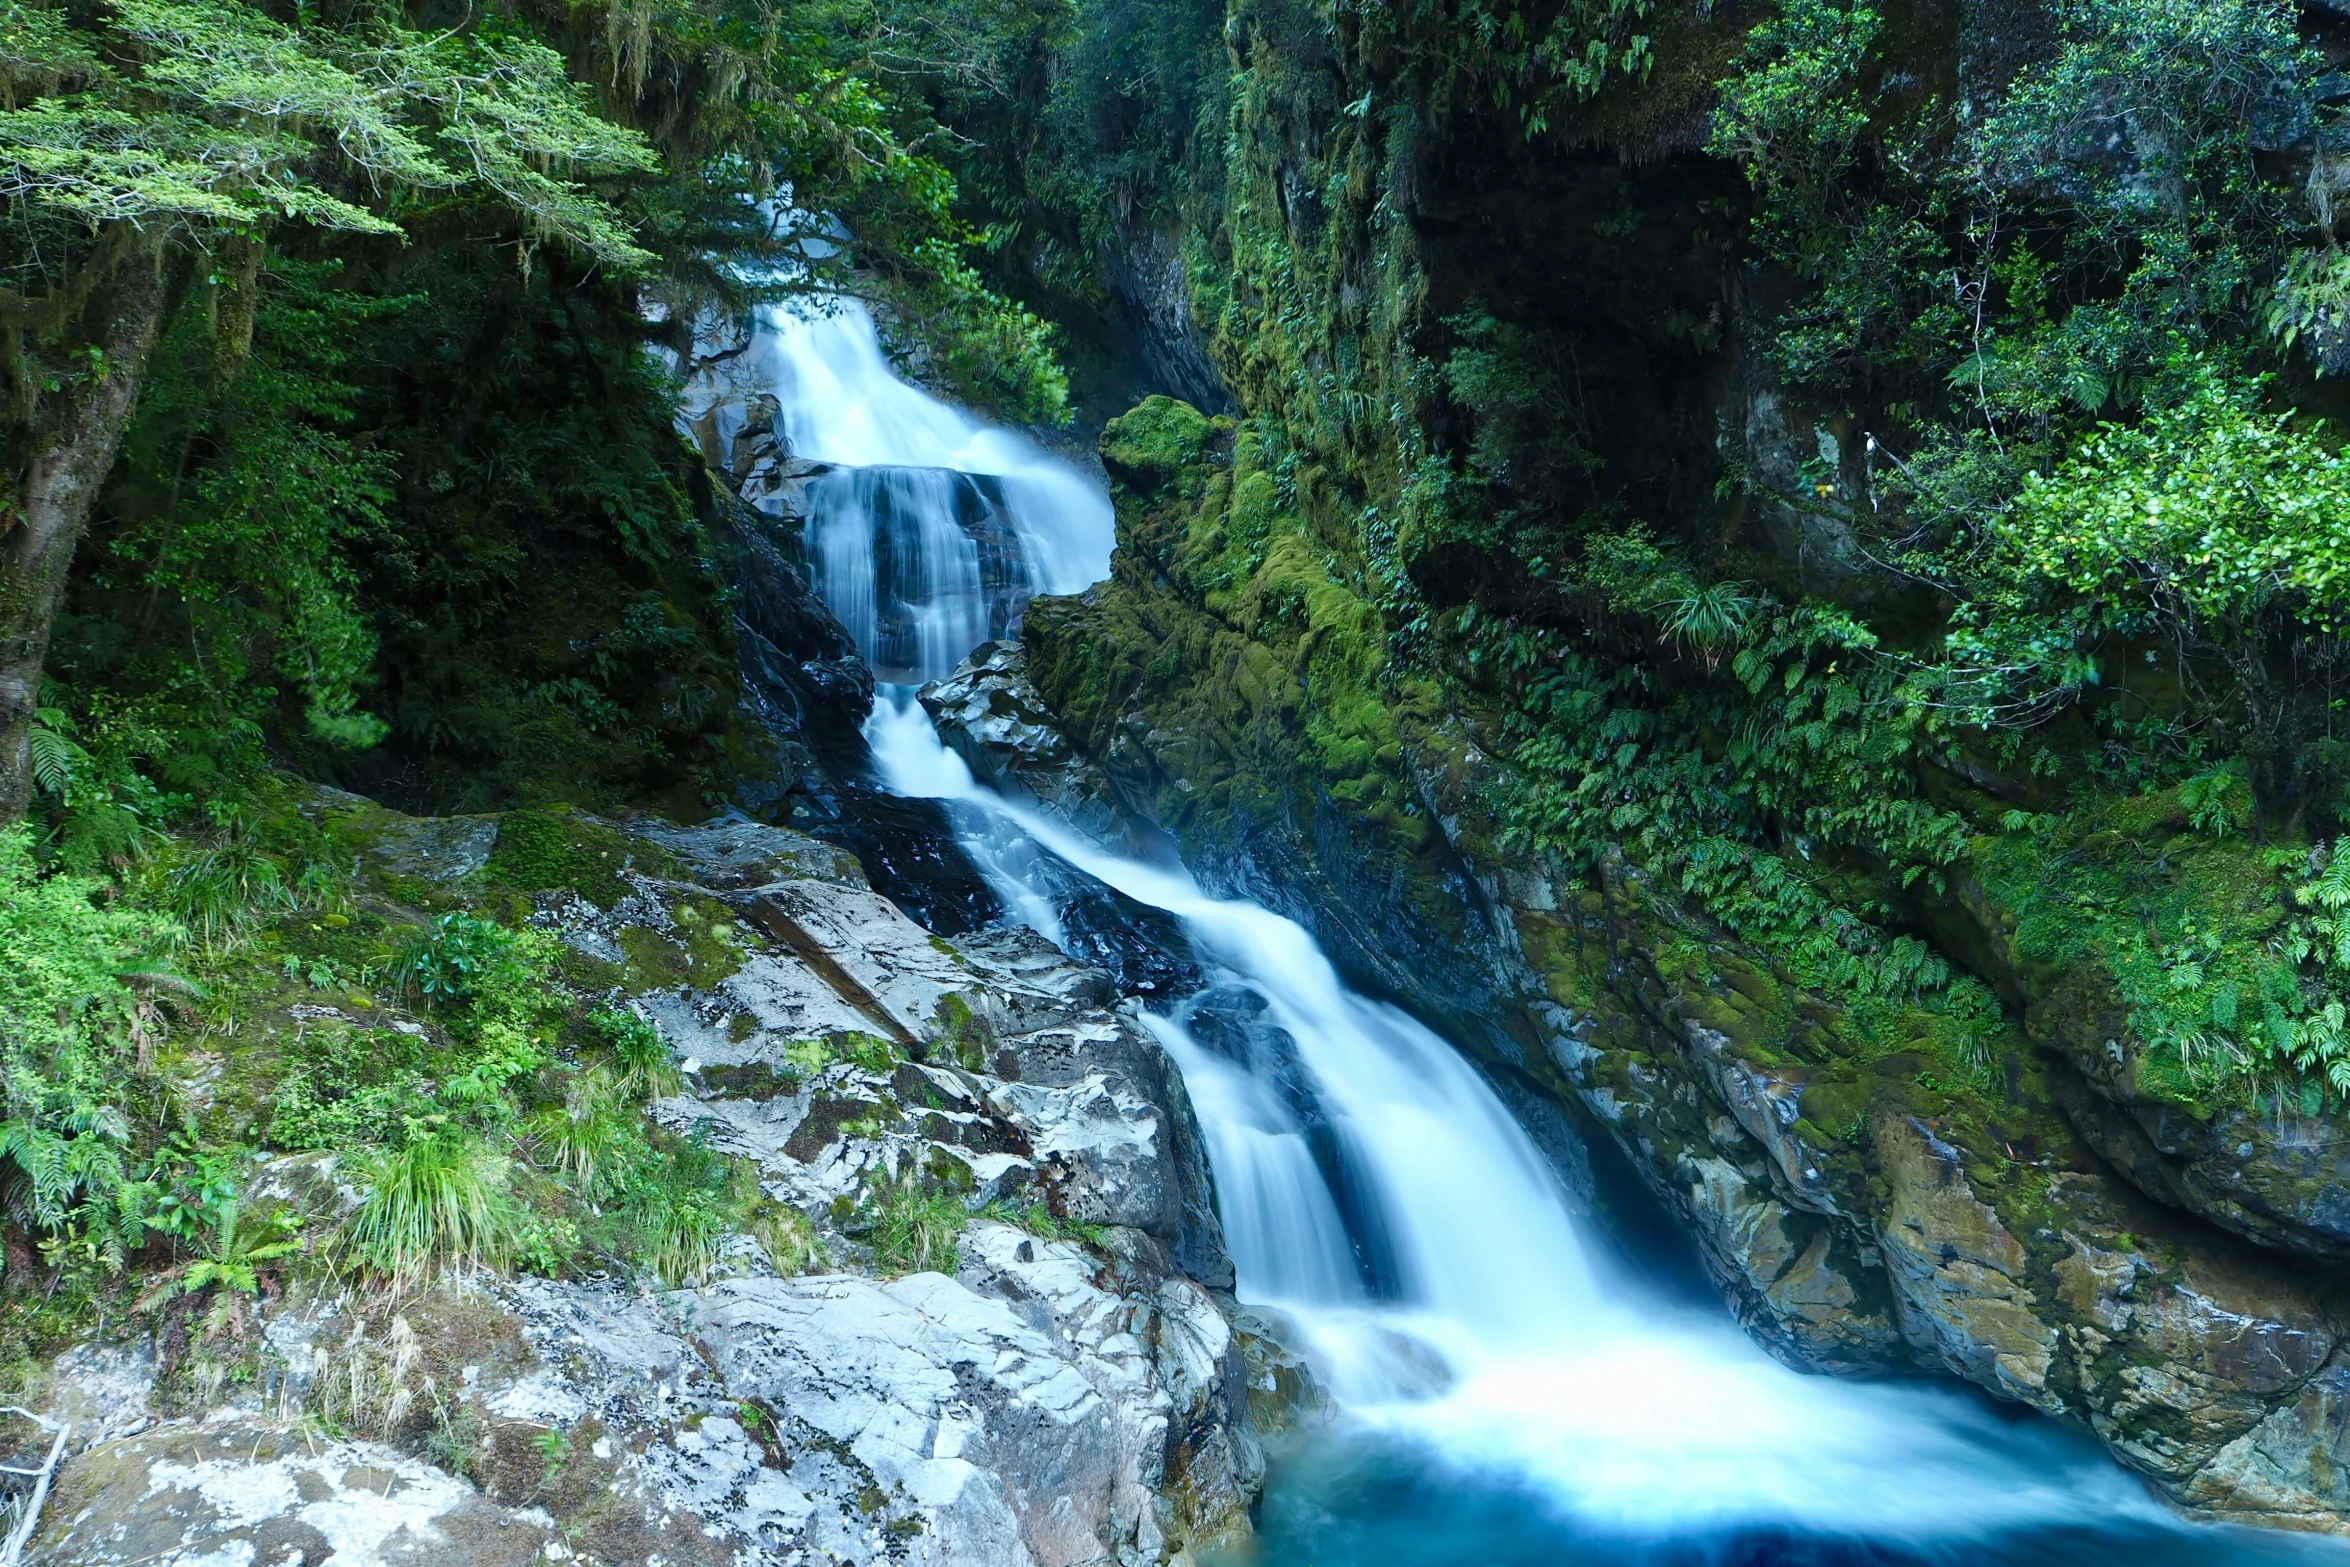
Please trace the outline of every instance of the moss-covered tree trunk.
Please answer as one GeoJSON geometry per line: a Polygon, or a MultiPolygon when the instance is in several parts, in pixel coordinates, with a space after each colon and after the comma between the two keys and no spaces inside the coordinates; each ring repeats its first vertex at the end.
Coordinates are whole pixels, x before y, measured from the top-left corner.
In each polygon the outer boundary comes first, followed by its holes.
{"type": "Polygon", "coordinates": [[[30,806],[30,743],[51,631],[75,552],[99,490],[108,475],[174,294],[177,263],[162,243],[131,240],[114,247],[112,261],[70,310],[76,328],[56,335],[71,350],[30,366],[30,416],[12,438],[9,508],[0,518],[0,823],[18,820],[30,806]]]}

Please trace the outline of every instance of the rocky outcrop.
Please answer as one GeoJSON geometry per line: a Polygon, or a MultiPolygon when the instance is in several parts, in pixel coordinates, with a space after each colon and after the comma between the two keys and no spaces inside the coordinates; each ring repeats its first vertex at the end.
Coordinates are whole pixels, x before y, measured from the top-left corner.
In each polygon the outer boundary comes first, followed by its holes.
{"type": "MultiPolygon", "coordinates": [[[[724,1242],[716,1275],[699,1289],[653,1290],[607,1278],[462,1278],[395,1302],[305,1284],[264,1309],[272,1379],[166,1408],[143,1344],[78,1349],[55,1368],[55,1404],[82,1432],[30,1560],[51,1565],[436,1561],[478,1567],[566,1559],[723,1564],[865,1562],[1016,1567],[1185,1562],[1245,1538],[1266,1462],[1258,1422],[1287,1423],[1314,1405],[1310,1385],[1263,1322],[1236,1309],[1201,1140],[1181,1079],[1110,977],[1021,930],[936,938],[870,888],[856,862],[828,843],[755,822],[609,824],[564,817],[596,868],[587,883],[535,893],[537,924],[620,976],[619,993],[670,1041],[685,1089],[652,1105],[654,1118],[748,1164],[792,1225],[724,1242]],[[929,1202],[929,1251],[914,1259],[877,1231],[876,1203],[894,1192],[929,1202]]],[[[383,875],[460,892],[497,867],[502,818],[417,822],[338,795],[320,809],[383,875]]],[[[346,1203],[328,1155],[303,1155],[262,1177],[266,1190],[327,1210],[346,1203]]]]}
{"type": "Polygon", "coordinates": [[[1133,842],[1138,819],[1119,798],[1108,774],[1087,760],[1061,733],[1028,675],[1026,650],[1018,641],[996,641],[975,649],[951,676],[922,688],[919,698],[945,742],[963,758],[977,778],[1008,797],[1032,803],[1089,840],[1137,854],[1167,850],[1164,838],[1133,842]]]}
{"type": "Polygon", "coordinates": [[[65,1524],[44,1536],[28,1559],[61,1567],[212,1567],[233,1562],[259,1567],[332,1562],[399,1564],[433,1562],[452,1567],[524,1567],[568,1552],[549,1513],[492,1504],[463,1479],[379,1443],[308,1439],[302,1434],[269,1426],[230,1422],[117,1440],[76,1455],[50,1505],[65,1524]]]}

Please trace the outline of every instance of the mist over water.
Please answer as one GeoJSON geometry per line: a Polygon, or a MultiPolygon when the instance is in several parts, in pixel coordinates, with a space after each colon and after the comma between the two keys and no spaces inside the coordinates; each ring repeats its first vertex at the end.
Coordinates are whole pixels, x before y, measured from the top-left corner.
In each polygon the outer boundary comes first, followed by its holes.
{"type": "MultiPolygon", "coordinates": [[[[864,537],[872,561],[911,538],[945,564],[962,539],[977,560],[986,546],[944,481],[890,489],[891,521],[813,489],[809,527],[821,592],[890,670],[866,733],[885,784],[902,794],[950,801],[967,850],[1016,915],[1057,940],[1059,924],[1033,870],[1049,854],[1180,920],[1211,977],[1208,990],[1148,1018],[1184,1074],[1206,1136],[1240,1297],[1282,1315],[1346,1414],[1340,1430],[1278,1470],[1264,1508],[1266,1560],[1326,1567],[1441,1567],[1569,1560],[1613,1563],[2126,1562],[2133,1565],[2350,1558],[2321,1543],[2180,1524],[2087,1438],[2037,1418],[2014,1418],[1946,1384],[1844,1382],[1796,1374],[1770,1359],[1725,1317],[1671,1302],[1595,1244],[1567,1191],[1482,1076],[1407,1013],[1350,990],[1305,929],[1257,904],[1212,896],[1180,869],[1127,860],[984,788],[940,741],[906,682],[942,674],[1002,618],[976,571],[884,572],[836,541],[864,537]],[[932,639],[893,652],[877,593],[932,639]]],[[[921,469],[993,478],[1035,592],[1073,592],[1106,573],[1112,530],[1107,497],[1076,469],[897,380],[859,308],[824,318],[776,318],[761,335],[794,455],[881,472],[921,469]]]]}

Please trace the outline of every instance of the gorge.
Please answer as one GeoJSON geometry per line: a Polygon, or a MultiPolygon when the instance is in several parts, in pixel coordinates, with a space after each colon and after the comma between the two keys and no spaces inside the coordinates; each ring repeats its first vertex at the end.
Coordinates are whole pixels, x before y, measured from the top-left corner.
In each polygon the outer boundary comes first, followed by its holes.
{"type": "Polygon", "coordinates": [[[0,1509],[26,1561],[216,1567],[439,1562],[1209,1564],[2328,1562],[2350,1547],[2350,754],[2342,134],[2350,13],[2330,0],[501,0],[498,5],[23,0],[0,38],[8,495],[0,512],[0,1509]]]}
{"type": "MultiPolygon", "coordinates": [[[[801,493],[817,588],[880,669],[890,621],[959,624],[976,655],[941,688],[880,687],[866,731],[879,775],[897,794],[954,802],[959,836],[1012,914],[1057,941],[1056,880],[1006,848],[1019,839],[1182,921],[1208,988],[1146,1019],[1181,1068],[1200,1117],[1240,1300],[1273,1311],[1341,1411],[1342,1431],[1290,1459],[1305,1477],[1359,1466],[1450,1469],[1498,1499],[1501,1560],[1568,1546],[1603,1559],[1934,1560],[2259,1560],[2300,1554],[2249,1535],[2184,1532],[2082,1443],[1996,1418],[1961,1396],[1792,1376],[1591,1234],[1590,1171],[1572,1141],[1555,1169],[1486,1082],[1409,1014],[1349,992],[1304,928],[1254,903],[1213,898],[1180,865],[1120,855],[1113,846],[1146,836],[1093,814],[1090,833],[1067,811],[1067,781],[1032,769],[998,795],[936,736],[931,713],[982,763],[1069,750],[1065,742],[993,723],[986,671],[1019,665],[979,639],[992,526],[955,523],[954,484],[933,482],[880,509],[830,475],[801,493]],[[961,550],[964,563],[900,574],[892,609],[875,618],[873,578],[834,566],[961,550]]],[[[856,310],[765,321],[750,353],[788,449],[823,463],[858,457],[883,471],[953,457],[976,435],[891,376],[867,318],[856,310]]],[[[1456,1560],[1497,1546],[1436,1543],[1460,1522],[1443,1503],[1405,1529],[1368,1507],[1361,1516],[1275,1469],[1276,1516],[1289,1485],[1296,1533],[1266,1543],[1298,1560],[1456,1560]]],[[[1003,512],[1022,559],[1101,560],[1091,497],[1034,481],[1003,512]]],[[[996,451],[989,466],[1034,472],[1051,459],[996,451]]],[[[905,672],[939,679],[951,650],[905,672]]]]}

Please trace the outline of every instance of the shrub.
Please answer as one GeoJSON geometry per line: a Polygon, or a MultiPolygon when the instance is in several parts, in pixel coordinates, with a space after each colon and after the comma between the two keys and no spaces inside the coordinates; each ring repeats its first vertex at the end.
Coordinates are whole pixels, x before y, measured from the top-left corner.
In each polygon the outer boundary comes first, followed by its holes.
{"type": "Polygon", "coordinates": [[[462,912],[452,912],[423,927],[413,927],[404,934],[390,974],[400,990],[430,1003],[454,1004],[472,1001],[531,976],[527,946],[515,931],[462,912]]]}
{"type": "Polygon", "coordinates": [[[125,1184],[120,1149],[130,1130],[120,1102],[126,1073],[144,1055],[163,1024],[153,1002],[158,988],[194,989],[160,962],[160,955],[181,933],[176,923],[150,912],[95,901],[103,884],[71,876],[40,876],[33,860],[30,833],[21,827],[0,830],[0,1090],[6,1114],[0,1121],[0,1155],[14,1161],[29,1181],[34,1221],[47,1228],[61,1225],[76,1198],[106,1199],[125,1184]]]}
{"type": "Polygon", "coordinates": [[[2350,454],[2295,428],[2287,415],[2263,413],[2252,402],[2257,389],[2205,370],[2189,398],[2132,426],[2104,425],[2049,477],[2029,479],[1999,533],[2012,569],[2052,581],[2086,597],[2101,617],[2120,629],[2143,629],[2160,620],[2190,626],[2241,626],[2274,603],[2311,628],[2335,632],[2350,609],[2350,454]]]}

